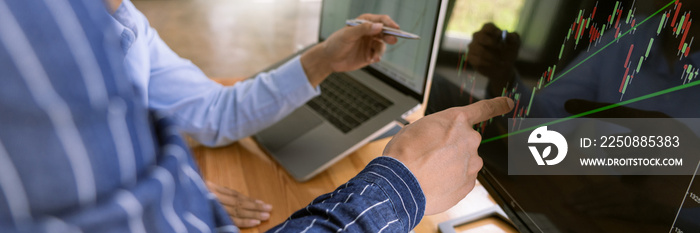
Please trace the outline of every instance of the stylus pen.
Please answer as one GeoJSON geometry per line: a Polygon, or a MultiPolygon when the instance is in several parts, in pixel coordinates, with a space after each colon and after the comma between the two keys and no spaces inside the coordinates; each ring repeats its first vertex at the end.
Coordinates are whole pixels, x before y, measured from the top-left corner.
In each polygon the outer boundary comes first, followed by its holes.
{"type": "Polygon", "coordinates": [[[502,30],[502,32],[501,36],[502,42],[505,42],[507,33],[507,30],[502,30]]]}
{"type": "MultiPolygon", "coordinates": [[[[411,33],[396,29],[384,26],[383,27],[383,31],[381,31],[385,34],[393,35],[399,37],[409,39],[420,39],[420,36],[411,33]]],[[[371,22],[366,20],[358,19],[350,19],[346,20],[346,25],[351,26],[356,26],[366,22],[373,23],[371,22]]]]}

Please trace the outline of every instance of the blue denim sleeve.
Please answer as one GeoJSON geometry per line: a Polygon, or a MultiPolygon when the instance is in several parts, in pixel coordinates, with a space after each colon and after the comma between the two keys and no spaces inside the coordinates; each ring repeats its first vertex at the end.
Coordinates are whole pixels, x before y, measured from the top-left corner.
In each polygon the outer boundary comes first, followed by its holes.
{"type": "Polygon", "coordinates": [[[314,200],[307,206],[291,215],[288,220],[267,232],[337,232],[343,231],[358,232],[409,232],[419,223],[423,216],[425,209],[425,197],[418,182],[411,172],[399,161],[393,158],[382,156],[373,160],[355,177],[332,192],[320,196],[314,200]]]}

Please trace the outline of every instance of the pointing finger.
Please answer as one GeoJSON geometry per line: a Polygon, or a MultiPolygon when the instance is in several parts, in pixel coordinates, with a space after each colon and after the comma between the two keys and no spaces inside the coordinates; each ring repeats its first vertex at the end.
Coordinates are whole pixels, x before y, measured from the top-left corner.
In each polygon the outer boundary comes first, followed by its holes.
{"type": "Polygon", "coordinates": [[[491,118],[497,116],[507,113],[511,111],[514,105],[513,101],[509,98],[505,97],[492,98],[494,99],[482,100],[477,102],[473,104],[461,107],[461,111],[465,112],[470,125],[473,125],[491,118]]]}

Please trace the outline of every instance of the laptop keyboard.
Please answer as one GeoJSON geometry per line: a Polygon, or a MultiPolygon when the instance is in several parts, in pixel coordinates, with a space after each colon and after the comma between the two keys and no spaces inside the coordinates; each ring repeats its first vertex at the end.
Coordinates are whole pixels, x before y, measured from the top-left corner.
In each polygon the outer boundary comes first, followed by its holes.
{"type": "Polygon", "coordinates": [[[322,94],[310,100],[307,105],[318,113],[329,122],[344,133],[346,133],[357,127],[393,104],[392,102],[385,98],[343,73],[332,73],[326,80],[321,83],[320,87],[322,94]]]}

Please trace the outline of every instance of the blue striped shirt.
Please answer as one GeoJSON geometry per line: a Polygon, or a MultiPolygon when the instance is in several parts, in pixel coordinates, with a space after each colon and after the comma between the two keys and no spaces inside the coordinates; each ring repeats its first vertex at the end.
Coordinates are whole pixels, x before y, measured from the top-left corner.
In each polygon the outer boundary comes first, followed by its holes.
{"type": "MultiPolygon", "coordinates": [[[[137,86],[131,82],[124,67],[124,56],[120,32],[109,29],[113,19],[100,1],[76,0],[13,1],[0,0],[0,133],[0,231],[5,232],[238,232],[216,197],[206,188],[188,149],[184,144],[173,121],[163,114],[150,113],[137,86]]],[[[371,162],[360,174],[334,191],[319,197],[270,232],[406,232],[415,227],[423,216],[425,199],[416,179],[402,163],[390,157],[379,157],[371,162]]]]}

